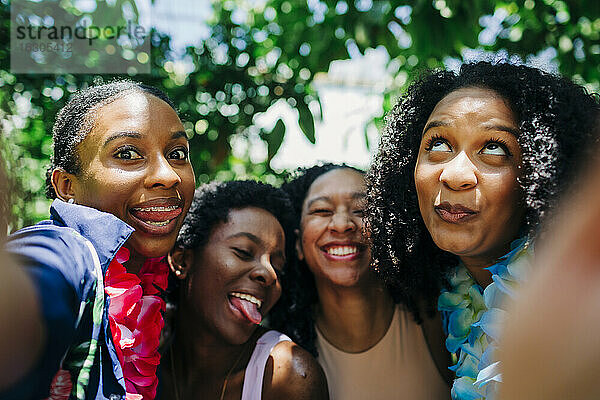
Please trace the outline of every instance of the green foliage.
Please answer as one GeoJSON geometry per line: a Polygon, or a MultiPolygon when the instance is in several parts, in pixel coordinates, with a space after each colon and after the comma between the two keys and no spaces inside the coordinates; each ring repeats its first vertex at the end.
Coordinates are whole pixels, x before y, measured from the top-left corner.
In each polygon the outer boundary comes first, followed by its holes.
{"type": "MultiPolygon", "coordinates": [[[[137,24],[138,11],[135,0],[95,1],[93,12],[82,12],[76,6],[77,1],[65,0],[35,1],[17,0],[11,4],[11,22],[24,29],[20,31],[20,40],[15,40],[14,61],[20,60],[18,71],[36,72],[47,71],[72,71],[93,73],[123,71],[135,72],[147,69],[149,56],[144,50],[151,47],[147,40],[144,46],[135,47],[122,41],[115,47],[116,43],[106,37],[115,35],[121,28],[136,45],[141,45],[145,41],[140,37],[134,37],[133,28],[127,26],[132,23],[137,24]],[[65,46],[58,46],[61,42],[58,38],[62,37],[64,28],[73,28],[84,19],[89,22],[90,29],[85,40],[74,40],[65,46]],[[32,58],[25,49],[49,45],[56,51],[40,51],[32,58]],[[36,26],[37,18],[27,18],[23,16],[37,16],[41,26],[36,26]],[[44,16],[51,16],[52,24],[48,24],[44,16]],[[98,27],[107,27],[108,31],[98,27]]],[[[79,26],[80,32],[75,31],[74,36],[81,36],[83,26],[79,26]]]]}
{"type": "MultiPolygon", "coordinates": [[[[199,183],[211,180],[254,176],[273,183],[280,182],[279,173],[270,168],[270,161],[280,148],[287,129],[280,119],[269,133],[254,125],[255,114],[264,112],[275,102],[283,100],[298,111],[298,124],[309,141],[315,143],[315,119],[308,106],[319,99],[311,83],[316,73],[327,71],[331,62],[382,45],[391,56],[387,71],[393,78],[384,98],[384,110],[391,108],[400,91],[421,69],[440,67],[450,58],[461,60],[468,48],[495,52],[502,49],[526,59],[543,51],[550,52],[560,72],[575,79],[597,91],[600,85],[600,5],[598,1],[525,0],[505,1],[417,0],[401,2],[389,0],[267,0],[263,1],[213,0],[213,18],[208,22],[210,34],[199,46],[187,48],[182,59],[172,51],[169,37],[157,32],[152,32],[151,74],[132,76],[137,80],[164,89],[178,106],[190,140],[191,158],[199,183]],[[265,141],[266,155],[265,160],[251,160],[248,142],[265,141]]],[[[107,81],[114,78],[108,75],[15,75],[9,71],[9,48],[0,49],[0,119],[3,129],[1,151],[9,170],[14,218],[12,228],[30,224],[47,216],[48,203],[43,194],[45,170],[51,151],[51,128],[57,111],[74,91],[88,85],[99,76],[107,81]]],[[[0,0],[0,42],[9,43],[9,6],[0,0]]],[[[107,3],[99,1],[97,12],[107,12],[107,3]]],[[[372,122],[381,127],[380,118],[372,122]]]]}
{"type": "Polygon", "coordinates": [[[284,123],[282,119],[278,119],[272,131],[267,135],[265,140],[267,141],[268,149],[268,159],[269,161],[275,156],[281,145],[283,141],[285,133],[285,127],[284,123]]]}
{"type": "Polygon", "coordinates": [[[297,108],[299,115],[299,123],[300,127],[308,140],[314,145],[316,140],[315,137],[315,131],[314,118],[310,110],[307,105],[303,103],[299,103],[297,108]]]}

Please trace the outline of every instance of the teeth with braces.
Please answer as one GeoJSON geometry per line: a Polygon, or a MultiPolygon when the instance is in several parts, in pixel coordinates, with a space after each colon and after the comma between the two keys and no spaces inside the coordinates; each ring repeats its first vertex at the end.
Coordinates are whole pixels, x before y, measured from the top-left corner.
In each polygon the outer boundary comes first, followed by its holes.
{"type": "Polygon", "coordinates": [[[149,212],[147,211],[154,212],[166,212],[173,211],[179,208],[178,206],[169,206],[165,207],[137,207],[132,209],[135,211],[140,211],[149,212]]]}
{"type": "Polygon", "coordinates": [[[168,225],[172,220],[169,220],[165,221],[143,221],[146,223],[150,225],[157,226],[159,227],[168,225]]]}
{"type": "Polygon", "coordinates": [[[336,247],[331,247],[327,249],[327,253],[331,255],[340,256],[344,256],[354,254],[358,252],[358,250],[356,246],[334,246],[336,247]]]}
{"type": "Polygon", "coordinates": [[[243,293],[235,292],[231,292],[231,296],[243,299],[244,300],[248,301],[254,304],[259,308],[261,307],[262,303],[262,301],[251,295],[243,293]]]}

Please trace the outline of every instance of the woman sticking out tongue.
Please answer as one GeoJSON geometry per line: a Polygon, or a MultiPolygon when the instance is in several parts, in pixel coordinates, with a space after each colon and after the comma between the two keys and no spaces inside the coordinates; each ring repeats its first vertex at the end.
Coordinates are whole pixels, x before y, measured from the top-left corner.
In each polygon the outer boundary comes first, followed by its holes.
{"type": "Polygon", "coordinates": [[[230,300],[236,309],[240,312],[251,322],[255,324],[259,324],[262,320],[262,316],[259,311],[259,309],[262,303],[261,301],[250,295],[246,295],[242,294],[236,292],[231,294],[230,300]]]}
{"type": "Polygon", "coordinates": [[[325,375],[311,355],[292,342],[287,336],[259,325],[280,297],[282,290],[279,277],[285,269],[286,255],[292,247],[290,243],[290,204],[286,194],[272,186],[251,181],[233,181],[202,186],[197,191],[176,245],[169,258],[171,267],[181,282],[178,295],[179,308],[176,313],[174,341],[166,356],[168,361],[162,371],[163,388],[162,399],[172,400],[193,399],[225,399],[246,400],[291,398],[296,399],[328,399],[325,375]]]}

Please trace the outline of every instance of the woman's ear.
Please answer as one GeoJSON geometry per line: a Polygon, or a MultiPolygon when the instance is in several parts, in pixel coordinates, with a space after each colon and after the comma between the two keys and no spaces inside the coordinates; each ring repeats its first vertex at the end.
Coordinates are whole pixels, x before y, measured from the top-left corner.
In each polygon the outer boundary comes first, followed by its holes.
{"type": "Polygon", "coordinates": [[[54,190],[58,198],[66,202],[72,199],[75,199],[74,183],[75,179],[75,175],[67,172],[61,168],[55,168],[52,172],[51,178],[51,182],[54,190]]]}
{"type": "Polygon", "coordinates": [[[170,252],[167,257],[167,260],[171,269],[175,275],[178,279],[182,280],[186,278],[189,272],[192,265],[193,265],[194,253],[192,249],[185,249],[176,245],[170,252]]]}
{"type": "Polygon", "coordinates": [[[299,230],[300,229],[295,229],[294,232],[296,236],[295,247],[298,259],[300,260],[304,260],[304,256],[302,247],[301,238],[301,234],[299,230]]]}

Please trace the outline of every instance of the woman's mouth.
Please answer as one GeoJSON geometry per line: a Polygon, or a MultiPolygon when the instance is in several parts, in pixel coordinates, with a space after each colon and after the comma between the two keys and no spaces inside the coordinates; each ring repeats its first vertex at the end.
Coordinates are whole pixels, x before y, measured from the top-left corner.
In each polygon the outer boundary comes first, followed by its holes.
{"type": "Polygon", "coordinates": [[[182,214],[183,210],[180,204],[151,205],[147,205],[137,206],[130,209],[129,212],[135,221],[137,222],[136,227],[146,233],[153,235],[163,235],[171,233],[176,227],[177,218],[182,214]]]}
{"type": "Polygon", "coordinates": [[[323,247],[322,250],[327,258],[337,261],[345,261],[352,260],[358,257],[360,254],[361,249],[359,245],[355,244],[331,244],[323,247]]]}
{"type": "Polygon", "coordinates": [[[447,202],[446,202],[434,207],[435,211],[439,215],[441,219],[447,222],[456,224],[465,222],[469,221],[477,216],[478,212],[460,204],[455,204],[453,205],[447,202]]]}
{"type": "Polygon", "coordinates": [[[261,308],[263,301],[259,299],[254,296],[247,293],[237,292],[232,292],[228,294],[229,300],[232,307],[247,320],[253,324],[259,324],[262,320],[262,315],[259,310],[261,308]]]}

